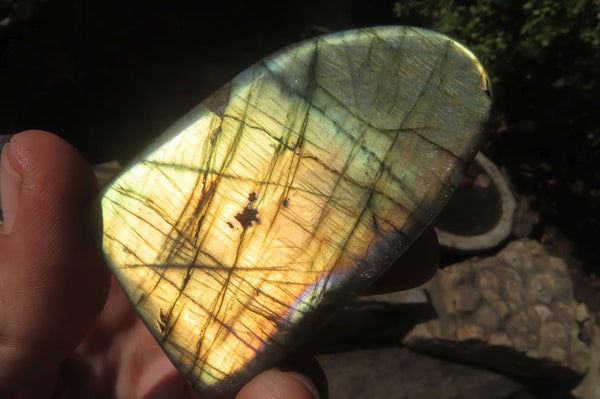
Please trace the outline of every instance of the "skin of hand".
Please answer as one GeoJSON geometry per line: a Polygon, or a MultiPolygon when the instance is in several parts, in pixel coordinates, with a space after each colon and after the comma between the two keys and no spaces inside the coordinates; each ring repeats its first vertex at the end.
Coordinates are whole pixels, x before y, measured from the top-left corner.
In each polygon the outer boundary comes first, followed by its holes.
{"type": "MultiPolygon", "coordinates": [[[[171,398],[199,398],[173,366],[149,333],[107,268],[96,239],[98,222],[89,215],[98,215],[99,188],[91,168],[74,148],[57,136],[41,131],[27,131],[14,136],[2,150],[0,174],[0,184],[4,222],[0,227],[0,374],[0,398],[87,398],[131,398],[148,399],[171,398]]],[[[313,358],[301,356],[295,360],[260,374],[243,387],[235,399],[302,399],[327,397],[327,384],[323,373],[313,358]]],[[[416,287],[431,277],[437,266],[437,241],[433,229],[428,229],[389,271],[370,288],[371,294],[416,287]]]]}

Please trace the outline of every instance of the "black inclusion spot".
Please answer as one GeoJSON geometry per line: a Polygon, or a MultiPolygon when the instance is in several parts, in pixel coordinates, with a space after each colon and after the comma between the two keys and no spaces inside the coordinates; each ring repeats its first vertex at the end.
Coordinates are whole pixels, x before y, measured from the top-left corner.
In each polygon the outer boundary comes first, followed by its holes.
{"type": "Polygon", "coordinates": [[[251,203],[255,201],[256,201],[257,197],[257,193],[255,192],[251,192],[249,195],[248,199],[251,203]]]}
{"type": "Polygon", "coordinates": [[[167,321],[167,317],[163,312],[162,308],[160,308],[159,311],[159,318],[161,322],[166,323],[167,321]]]}
{"type": "Polygon", "coordinates": [[[163,335],[166,333],[168,320],[168,316],[163,313],[162,309],[163,308],[159,309],[159,319],[157,319],[157,324],[160,330],[163,335]]]}
{"type": "Polygon", "coordinates": [[[251,227],[255,223],[261,223],[257,216],[259,213],[257,209],[247,206],[242,212],[235,215],[236,220],[241,224],[244,229],[251,227]]]}
{"type": "Polygon", "coordinates": [[[234,224],[232,222],[228,221],[227,220],[227,224],[230,228],[234,229],[234,224]]]}
{"type": "Polygon", "coordinates": [[[288,200],[287,198],[282,201],[282,206],[286,208],[289,206],[289,198],[288,200]]]}
{"type": "Polygon", "coordinates": [[[491,98],[491,94],[490,85],[488,80],[486,77],[485,84],[486,85],[485,88],[484,93],[490,98],[491,98]]]}
{"type": "Polygon", "coordinates": [[[379,225],[375,216],[373,216],[373,228],[375,232],[379,232],[379,225]]]}

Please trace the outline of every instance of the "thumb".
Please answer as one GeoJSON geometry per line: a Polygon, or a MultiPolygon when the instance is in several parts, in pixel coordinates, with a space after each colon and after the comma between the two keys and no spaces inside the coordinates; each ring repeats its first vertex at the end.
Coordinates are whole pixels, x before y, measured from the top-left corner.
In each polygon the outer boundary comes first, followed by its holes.
{"type": "Polygon", "coordinates": [[[29,131],[15,135],[1,152],[0,185],[4,222],[0,229],[0,341],[0,395],[18,390],[30,381],[50,372],[75,348],[104,304],[109,287],[109,273],[104,264],[102,256],[95,242],[90,224],[91,206],[97,194],[97,183],[91,169],[75,149],[57,136],[42,131],[29,131]]]}

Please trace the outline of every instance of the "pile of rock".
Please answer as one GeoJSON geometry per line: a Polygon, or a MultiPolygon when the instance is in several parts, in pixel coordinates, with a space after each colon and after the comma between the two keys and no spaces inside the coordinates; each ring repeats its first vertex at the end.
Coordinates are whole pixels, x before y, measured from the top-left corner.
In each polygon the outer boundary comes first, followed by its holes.
{"type": "MultiPolygon", "coordinates": [[[[600,398],[598,371],[600,360],[599,339],[594,337],[595,327],[585,305],[575,301],[572,286],[565,263],[561,258],[550,256],[538,242],[531,240],[518,240],[510,243],[496,255],[484,258],[473,258],[441,269],[432,280],[415,292],[363,298],[352,305],[335,321],[331,328],[337,330],[342,324],[351,337],[344,351],[360,342],[380,340],[386,333],[390,344],[389,336],[396,334],[403,335],[402,343],[412,350],[444,359],[435,361],[403,352],[392,346],[360,352],[361,361],[338,361],[349,354],[323,355],[321,359],[332,382],[332,397],[354,397],[356,380],[364,384],[372,380],[372,365],[363,370],[373,357],[379,359],[376,363],[388,370],[385,375],[413,375],[407,382],[411,387],[393,385],[406,380],[399,376],[395,381],[379,381],[397,389],[421,390],[422,395],[412,394],[406,397],[426,398],[439,388],[446,392],[434,394],[440,398],[504,398],[569,397],[569,390],[577,385],[587,373],[587,377],[574,392],[575,397],[587,399],[600,398]],[[453,376],[451,389],[432,386],[444,383],[440,369],[453,376]],[[403,310],[414,309],[405,322],[400,322],[403,310]],[[547,393],[531,393],[531,381],[540,388],[547,393]],[[385,325],[389,326],[386,332],[368,327],[385,325]],[[415,312],[420,312],[425,321],[416,321],[415,312]],[[431,315],[431,308],[425,305],[428,299],[436,315],[431,315]],[[461,362],[451,367],[447,361],[461,362]],[[414,376],[421,369],[421,378],[414,376]],[[476,396],[470,396],[474,392],[481,392],[476,396]],[[406,327],[413,322],[412,330],[406,327]]],[[[375,383],[371,388],[372,392],[382,391],[375,383]]],[[[333,341],[342,342],[337,336],[333,341]]]]}
{"type": "Polygon", "coordinates": [[[462,361],[477,363],[516,376],[559,379],[575,381],[588,371],[592,330],[590,317],[585,305],[576,302],[573,297],[572,287],[565,263],[560,258],[549,256],[541,245],[534,240],[512,241],[507,247],[495,256],[482,259],[473,258],[440,271],[425,287],[440,318],[417,325],[404,339],[405,345],[416,350],[433,354],[449,356],[462,361]]]}

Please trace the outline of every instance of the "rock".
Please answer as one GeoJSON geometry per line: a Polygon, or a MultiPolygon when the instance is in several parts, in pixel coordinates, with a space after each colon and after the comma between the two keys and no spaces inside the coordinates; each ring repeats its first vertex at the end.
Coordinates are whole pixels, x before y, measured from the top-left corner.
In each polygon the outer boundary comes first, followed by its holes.
{"type": "Polygon", "coordinates": [[[577,317],[579,322],[583,324],[588,329],[588,333],[592,338],[589,371],[576,389],[573,390],[573,395],[580,399],[595,399],[600,398],[600,328],[596,325],[594,325],[590,316],[584,309],[578,309],[577,317]]]}
{"type": "Polygon", "coordinates": [[[364,304],[373,304],[375,303],[385,305],[395,305],[418,304],[428,304],[429,301],[425,292],[422,288],[418,287],[412,289],[383,294],[375,295],[361,296],[356,299],[353,304],[355,305],[364,304]]]}
{"type": "Polygon", "coordinates": [[[512,234],[515,238],[520,239],[528,237],[533,231],[539,222],[540,216],[538,212],[532,209],[531,204],[533,200],[533,196],[527,196],[516,194],[516,206],[512,230],[512,234]]]}
{"type": "Polygon", "coordinates": [[[502,174],[496,165],[479,151],[472,165],[467,171],[460,185],[446,206],[433,222],[441,247],[452,251],[465,252],[479,252],[493,248],[504,242],[511,233],[516,205],[514,196],[510,190],[507,180],[502,174]]]}
{"type": "Polygon", "coordinates": [[[585,374],[589,366],[589,341],[585,340],[584,323],[577,319],[585,318],[587,311],[584,305],[576,303],[566,266],[561,258],[549,256],[540,243],[529,240],[513,241],[496,256],[480,259],[474,258],[451,266],[441,271],[425,287],[429,294],[439,318],[419,324],[404,338],[404,344],[415,350],[482,365],[515,376],[534,378],[551,378],[573,383],[585,374]]]}
{"type": "Polygon", "coordinates": [[[417,288],[410,290],[385,294],[359,297],[339,311],[321,329],[327,333],[320,334],[314,341],[318,347],[317,351],[350,350],[360,347],[364,347],[366,343],[379,346],[392,346],[401,345],[401,338],[407,334],[417,323],[427,317],[434,317],[435,313],[423,289],[417,288]]]}
{"type": "MultiPolygon", "coordinates": [[[[489,399],[531,399],[539,397],[528,392],[518,383],[502,375],[461,364],[433,358],[415,353],[405,348],[378,348],[348,352],[320,355],[318,359],[328,377],[330,398],[357,399],[386,399],[390,398],[399,399],[449,399],[466,398],[489,399]]],[[[544,398],[563,398],[564,396],[544,396],[544,398]]]]}
{"type": "Polygon", "coordinates": [[[329,314],[371,283],[434,218],[460,180],[465,163],[475,154],[492,100],[487,77],[471,52],[451,39],[431,31],[393,26],[360,29],[307,40],[263,59],[229,82],[168,129],[106,188],[101,199],[104,255],[107,264],[151,332],[176,367],[198,391],[209,396],[231,394],[259,372],[277,362],[329,314]]]}

